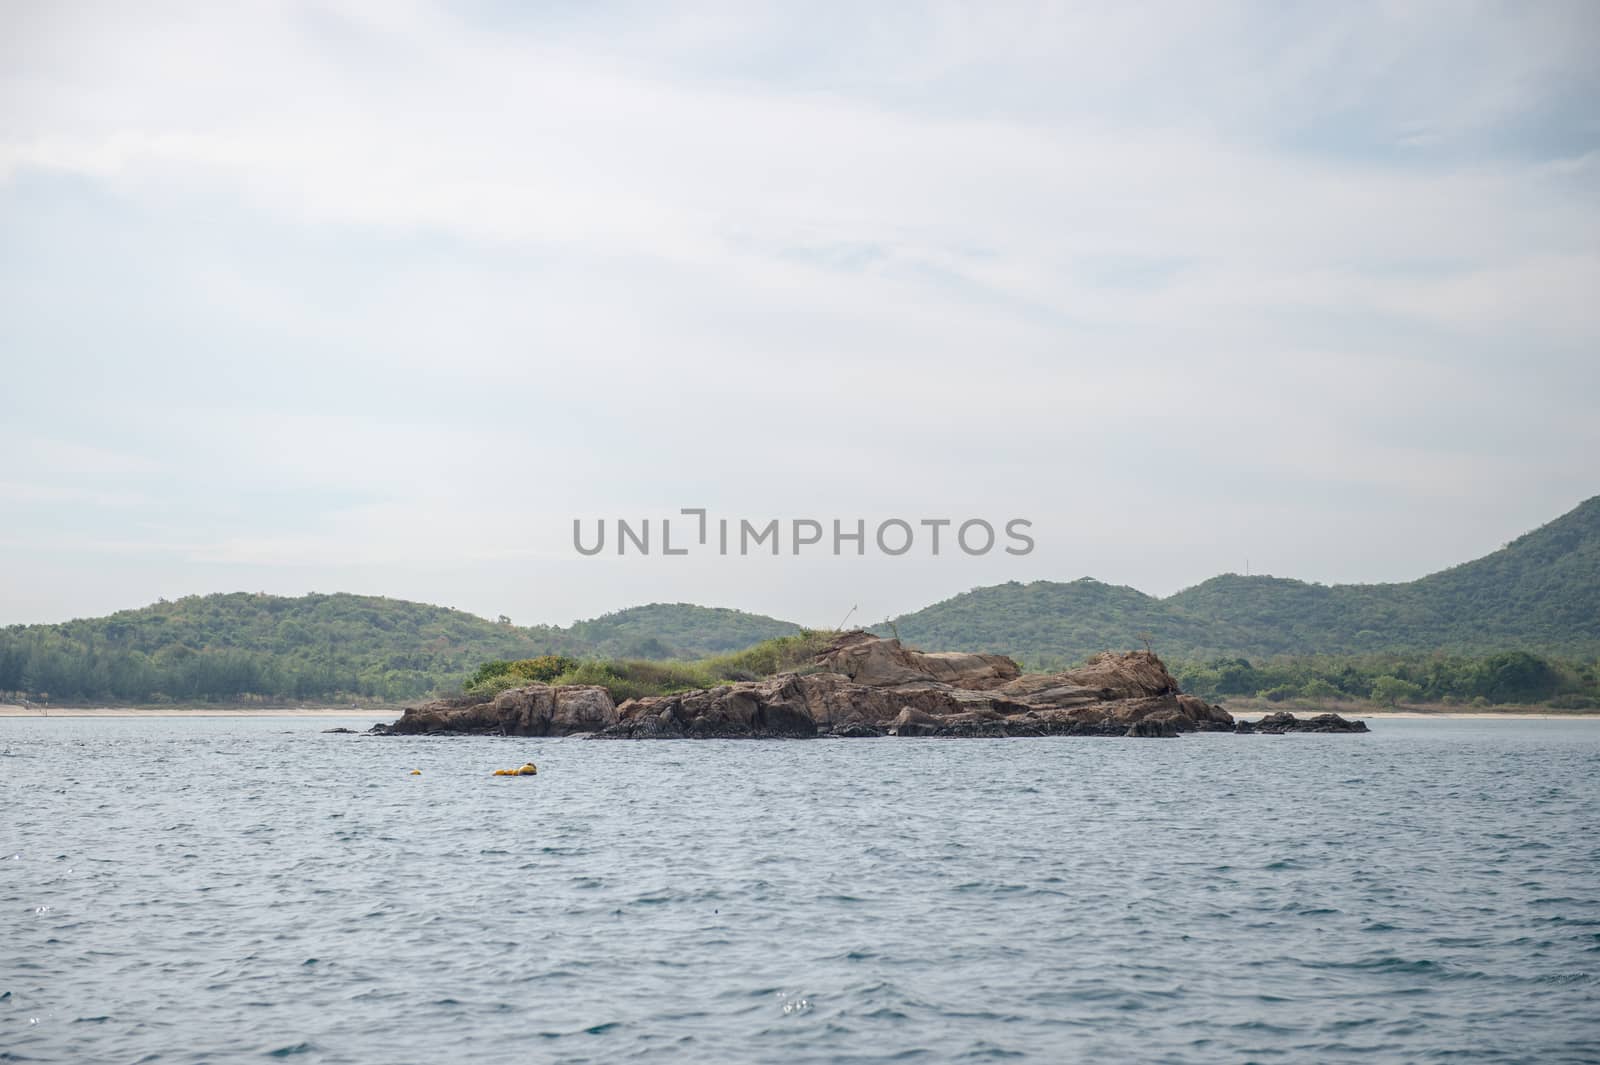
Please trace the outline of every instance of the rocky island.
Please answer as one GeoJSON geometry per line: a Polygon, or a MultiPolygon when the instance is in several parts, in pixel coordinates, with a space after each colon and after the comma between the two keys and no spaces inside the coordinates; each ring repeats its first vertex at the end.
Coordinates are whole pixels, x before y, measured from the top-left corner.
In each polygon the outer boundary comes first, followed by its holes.
{"type": "MultiPolygon", "coordinates": [[[[1024,674],[1015,661],[1002,655],[953,652],[927,653],[860,630],[839,635],[805,667],[760,679],[615,703],[604,686],[531,684],[487,696],[461,696],[407,709],[395,724],[374,726],[374,733],[397,735],[469,734],[529,736],[591,735],[600,738],[777,738],[910,736],[1009,737],[1054,735],[1172,737],[1188,732],[1257,731],[1219,707],[1182,693],[1160,659],[1150,651],[1102,652],[1077,669],[1047,674],[1024,674]]],[[[1278,714],[1262,732],[1365,732],[1365,724],[1325,714],[1301,723],[1290,714],[1278,714]]]]}

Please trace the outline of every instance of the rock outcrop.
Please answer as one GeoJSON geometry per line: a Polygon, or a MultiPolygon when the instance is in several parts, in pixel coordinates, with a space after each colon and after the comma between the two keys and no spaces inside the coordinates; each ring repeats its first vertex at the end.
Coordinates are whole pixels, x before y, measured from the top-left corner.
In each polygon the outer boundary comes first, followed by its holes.
{"type": "Polygon", "coordinates": [[[859,630],[842,635],[816,656],[816,662],[829,672],[842,674],[854,683],[876,687],[934,682],[969,690],[991,690],[1015,681],[1021,676],[1021,670],[1013,660],[1001,655],[952,652],[930,653],[904,648],[898,639],[884,639],[859,630]]]}
{"type": "Polygon", "coordinates": [[[920,652],[903,647],[898,641],[855,631],[842,636],[818,654],[810,667],[755,681],[730,682],[713,688],[626,700],[618,707],[601,687],[532,685],[503,692],[491,699],[462,697],[407,710],[397,723],[374,730],[403,734],[457,733],[546,736],[592,733],[605,738],[703,738],[929,736],[1009,737],[1055,735],[1160,737],[1199,731],[1234,731],[1234,719],[1223,709],[1182,693],[1158,657],[1148,652],[1102,653],[1079,669],[1046,675],[1024,675],[1013,660],[999,655],[920,652]]]}
{"type": "Polygon", "coordinates": [[[1159,658],[1149,651],[1135,651],[1127,653],[1102,652],[1077,669],[1057,673],[1020,676],[1004,684],[1000,690],[1008,694],[1054,705],[1077,705],[1086,702],[1178,694],[1177,685],[1159,658]]]}
{"type": "Polygon", "coordinates": [[[1364,721],[1352,721],[1332,713],[1322,713],[1306,719],[1298,719],[1290,712],[1277,712],[1265,716],[1257,722],[1239,721],[1236,726],[1236,731],[1242,733],[1282,734],[1292,732],[1331,733],[1362,733],[1370,731],[1364,721]]]}
{"type": "Polygon", "coordinates": [[[1156,738],[1176,738],[1179,734],[1179,720],[1174,715],[1164,712],[1148,716],[1131,724],[1125,735],[1131,737],[1156,738]]]}
{"type": "Polygon", "coordinates": [[[490,699],[466,696],[406,709],[402,717],[392,725],[373,729],[399,735],[452,733],[523,736],[561,736],[602,730],[617,723],[617,710],[609,693],[604,687],[583,685],[555,686],[537,684],[505,691],[490,699]]]}

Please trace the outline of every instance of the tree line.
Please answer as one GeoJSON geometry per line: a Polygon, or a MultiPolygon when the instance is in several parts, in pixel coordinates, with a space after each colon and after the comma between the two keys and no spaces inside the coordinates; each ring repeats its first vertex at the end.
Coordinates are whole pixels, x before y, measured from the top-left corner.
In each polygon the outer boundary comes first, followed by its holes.
{"type": "Polygon", "coordinates": [[[297,655],[233,648],[193,648],[180,644],[169,645],[151,654],[141,650],[95,646],[49,634],[0,634],[0,695],[46,703],[97,701],[128,703],[342,700],[354,698],[396,703],[458,685],[466,670],[398,668],[386,661],[354,663],[337,656],[297,655]]]}
{"type": "Polygon", "coordinates": [[[1391,705],[1410,702],[1475,705],[1508,704],[1545,704],[1560,708],[1581,709],[1600,707],[1600,663],[1546,657],[1518,649],[1479,656],[1436,654],[1290,657],[1255,661],[1245,658],[1223,658],[1178,664],[1172,671],[1183,690],[1214,700],[1235,696],[1259,697],[1275,702],[1298,700],[1349,700],[1391,705]]]}
{"type": "MultiPolygon", "coordinates": [[[[405,651],[331,643],[274,651],[233,647],[192,647],[182,643],[163,644],[152,652],[99,640],[75,638],[49,626],[0,630],[0,697],[57,703],[101,701],[127,703],[353,700],[398,703],[488,682],[491,674],[532,663],[545,663],[571,682],[595,668],[587,656],[485,661],[463,646],[405,651]]],[[[1600,708],[1600,663],[1557,659],[1518,650],[1480,656],[1436,654],[1289,657],[1269,659],[1234,657],[1175,663],[1172,671],[1183,690],[1214,700],[1250,696],[1275,702],[1341,700],[1393,704],[1420,702],[1451,704],[1542,704],[1571,709],[1600,708]]]]}

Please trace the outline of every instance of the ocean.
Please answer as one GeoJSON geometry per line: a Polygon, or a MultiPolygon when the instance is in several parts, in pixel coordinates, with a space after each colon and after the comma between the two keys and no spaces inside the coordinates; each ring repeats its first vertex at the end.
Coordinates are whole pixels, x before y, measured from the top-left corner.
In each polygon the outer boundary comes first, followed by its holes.
{"type": "Polygon", "coordinates": [[[0,719],[0,1062],[686,1062],[1592,1062],[1600,1060],[1600,720],[1374,720],[1370,735],[1188,736],[1175,740],[1087,739],[629,742],[328,735],[337,719],[0,719]],[[531,758],[538,777],[492,777],[531,758]]]}

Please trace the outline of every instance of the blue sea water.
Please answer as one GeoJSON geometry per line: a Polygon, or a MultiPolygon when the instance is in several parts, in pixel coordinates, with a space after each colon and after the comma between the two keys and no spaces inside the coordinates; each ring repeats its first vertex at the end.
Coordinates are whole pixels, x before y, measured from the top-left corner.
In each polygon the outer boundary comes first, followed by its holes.
{"type": "Polygon", "coordinates": [[[626,742],[324,735],[325,720],[0,719],[0,1061],[87,1062],[817,1062],[1592,1062],[1600,1054],[1600,721],[1376,721],[1370,736],[1187,736],[1178,740],[1075,739],[626,742]],[[537,778],[493,778],[490,770],[532,758],[537,778]]]}

